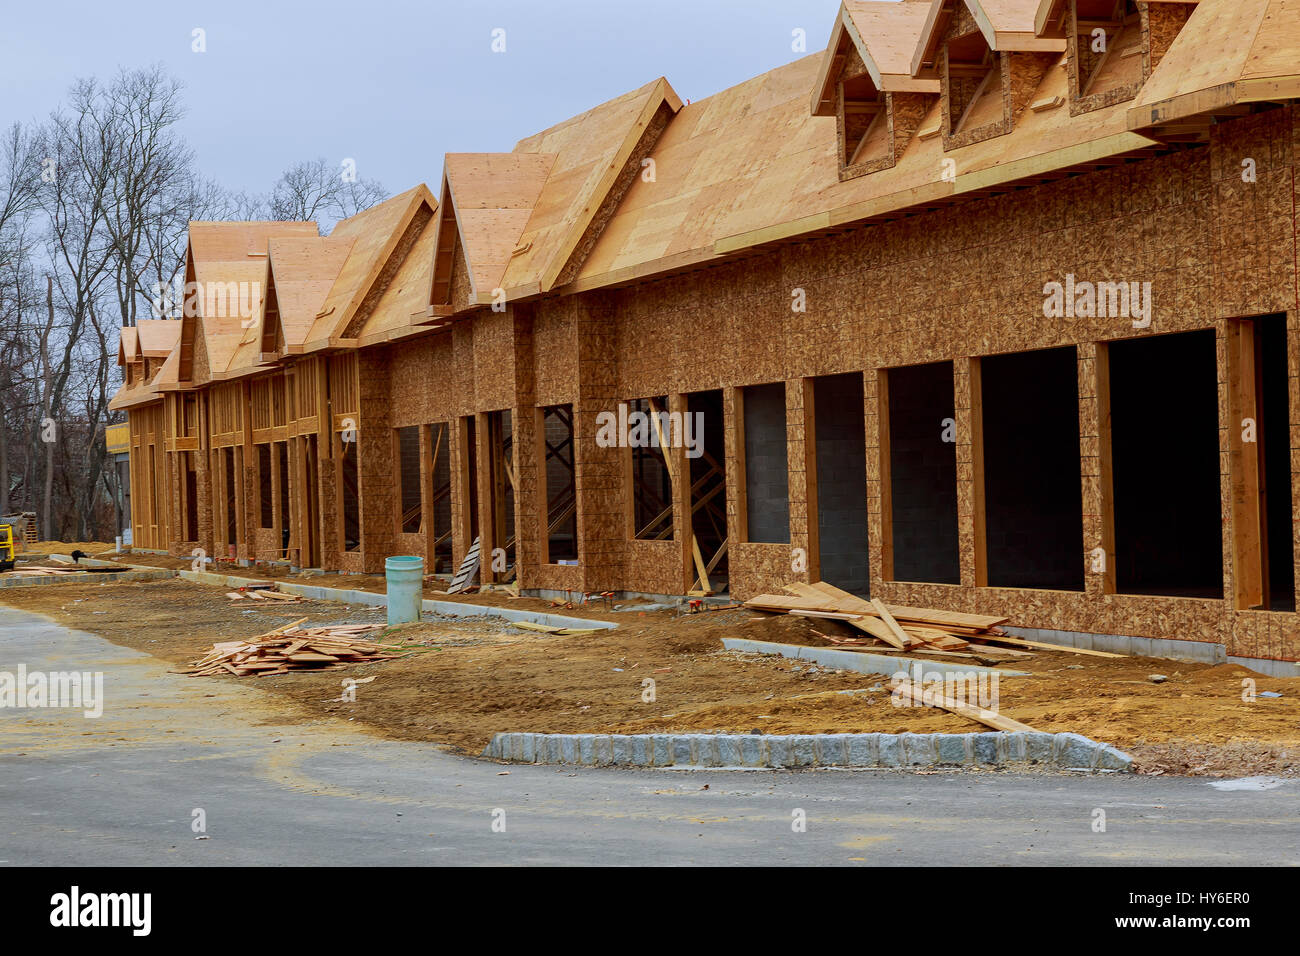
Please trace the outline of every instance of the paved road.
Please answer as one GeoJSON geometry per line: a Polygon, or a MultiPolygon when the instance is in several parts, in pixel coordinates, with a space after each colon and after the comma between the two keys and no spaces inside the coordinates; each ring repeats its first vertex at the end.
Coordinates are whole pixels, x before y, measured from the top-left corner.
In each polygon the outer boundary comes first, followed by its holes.
{"type": "Polygon", "coordinates": [[[163,662],[32,615],[0,607],[0,671],[102,670],[107,703],[99,720],[68,709],[0,709],[0,863],[12,865],[377,864],[1084,864],[1295,864],[1300,858],[1300,782],[1261,791],[1220,792],[1201,779],[836,771],[803,772],[629,771],[500,765],[450,756],[428,745],[373,739],[344,718],[285,724],[284,704],[254,682],[205,681],[169,675],[163,662]],[[190,830],[195,808],[206,813],[206,841],[190,830]],[[1106,811],[1106,833],[1091,829],[1096,807],[1106,811]],[[806,813],[806,832],[792,829],[796,808],[806,813]]]}

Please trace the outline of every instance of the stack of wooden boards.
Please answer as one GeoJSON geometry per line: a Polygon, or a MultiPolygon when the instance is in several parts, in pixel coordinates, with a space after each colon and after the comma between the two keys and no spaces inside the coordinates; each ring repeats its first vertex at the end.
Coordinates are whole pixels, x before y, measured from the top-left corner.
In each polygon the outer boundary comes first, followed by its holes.
{"type": "Polygon", "coordinates": [[[251,675],[259,676],[326,669],[341,665],[365,663],[399,657],[392,647],[361,639],[358,635],[380,628],[379,624],[338,625],[302,628],[305,619],[247,640],[214,643],[210,653],[183,672],[193,676],[209,676],[229,673],[239,677],[251,675]]]}

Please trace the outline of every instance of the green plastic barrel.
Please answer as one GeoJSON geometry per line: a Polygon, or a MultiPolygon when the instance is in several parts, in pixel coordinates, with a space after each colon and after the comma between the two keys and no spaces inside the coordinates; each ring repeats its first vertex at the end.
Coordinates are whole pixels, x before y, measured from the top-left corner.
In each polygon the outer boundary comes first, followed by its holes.
{"type": "Polygon", "coordinates": [[[422,603],[422,586],[424,574],[424,559],[417,556],[391,556],[386,559],[385,565],[387,596],[387,623],[391,625],[419,621],[422,603]]]}

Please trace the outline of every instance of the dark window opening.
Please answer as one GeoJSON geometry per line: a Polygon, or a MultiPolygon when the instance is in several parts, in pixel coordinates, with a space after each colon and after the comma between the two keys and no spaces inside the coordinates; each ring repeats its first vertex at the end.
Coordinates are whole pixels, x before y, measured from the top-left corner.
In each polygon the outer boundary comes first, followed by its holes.
{"type": "Polygon", "coordinates": [[[274,524],[273,519],[274,500],[272,478],[272,463],[271,446],[267,444],[257,444],[257,466],[258,472],[260,515],[260,528],[267,530],[273,529],[274,524]]]}
{"type": "Polygon", "coordinates": [[[989,586],[1062,590],[1084,590],[1084,571],[1077,356],[1074,347],[985,357],[980,360],[987,582],[989,586]]]}
{"type": "Polygon", "coordinates": [[[479,536],[478,491],[477,434],[476,417],[467,415],[464,419],[466,430],[466,444],[467,462],[464,469],[468,486],[468,522],[470,543],[479,536]]]}
{"type": "Polygon", "coordinates": [[[278,442],[273,445],[274,454],[279,477],[280,540],[281,558],[287,558],[287,554],[290,544],[290,488],[288,454],[288,444],[284,442],[278,442]]]}
{"type": "Polygon", "coordinates": [[[237,493],[235,449],[231,448],[221,449],[221,454],[224,461],[224,472],[226,515],[226,543],[232,550],[237,544],[237,493]]]}
{"type": "Polygon", "coordinates": [[[684,441],[690,476],[690,498],[692,513],[692,528],[713,592],[723,590],[728,575],[727,550],[728,537],[726,507],[725,433],[723,423],[723,395],[720,389],[687,395],[687,419],[683,421],[684,441]]]}
{"type": "Polygon", "coordinates": [[[672,540],[674,536],[673,488],[663,451],[656,437],[656,432],[648,417],[667,410],[666,396],[652,399],[639,399],[628,402],[629,433],[628,438],[631,450],[633,522],[633,537],[642,540],[672,540]]]}
{"type": "Polygon", "coordinates": [[[1214,598],[1223,598],[1222,536],[1216,343],[1214,330],[1206,330],[1109,343],[1111,435],[1117,590],[1122,593],[1214,598]]]}
{"type": "Polygon", "coordinates": [[[422,502],[420,480],[421,473],[418,426],[409,426],[396,429],[396,445],[399,487],[398,499],[399,503],[398,528],[401,533],[419,533],[422,525],[422,502]]]}
{"type": "Polygon", "coordinates": [[[742,388],[747,541],[757,543],[790,543],[788,475],[788,446],[785,383],[777,383],[742,388]]]}
{"type": "Polygon", "coordinates": [[[572,405],[549,406],[543,410],[543,424],[542,431],[545,453],[543,465],[543,499],[546,503],[546,563],[578,563],[574,445],[574,427],[572,405]]]}
{"type": "Polygon", "coordinates": [[[193,453],[187,452],[182,454],[184,466],[185,488],[185,524],[183,540],[189,542],[198,541],[198,488],[196,467],[193,453]]]}
{"type": "Polygon", "coordinates": [[[886,373],[888,442],[884,452],[888,465],[892,570],[892,580],[952,584],[960,584],[960,564],[957,503],[955,414],[953,366],[951,361],[892,369],[886,373]]]}
{"type": "Polygon", "coordinates": [[[491,512],[493,527],[493,548],[504,548],[506,567],[504,575],[507,580],[515,564],[515,472],[514,467],[512,413],[508,410],[488,414],[488,422],[490,433],[490,466],[491,512]]]}
{"type": "Polygon", "coordinates": [[[350,552],[360,551],[359,478],[357,440],[342,442],[341,482],[344,550],[350,552]]]}
{"type": "Polygon", "coordinates": [[[434,567],[435,572],[452,571],[452,552],[451,484],[449,426],[446,422],[428,426],[426,440],[430,446],[431,464],[430,469],[432,489],[431,504],[432,524],[426,533],[431,536],[434,567]]]}
{"type": "Polygon", "coordinates": [[[866,471],[863,379],[860,372],[814,378],[813,383],[813,424],[816,464],[816,494],[820,576],[822,580],[852,593],[867,595],[870,588],[866,497],[866,471]]]}

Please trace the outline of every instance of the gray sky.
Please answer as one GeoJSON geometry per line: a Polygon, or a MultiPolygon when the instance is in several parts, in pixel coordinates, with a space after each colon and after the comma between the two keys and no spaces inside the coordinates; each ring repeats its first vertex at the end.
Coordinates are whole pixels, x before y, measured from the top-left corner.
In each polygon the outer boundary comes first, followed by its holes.
{"type": "Polygon", "coordinates": [[[839,0],[411,0],[223,0],[179,3],[174,0],[5,0],[0,27],[0,125],[46,116],[77,76],[109,77],[119,68],[161,63],[184,83],[189,114],[182,127],[204,174],[234,189],[266,191],[285,168],[298,160],[355,158],[359,176],[377,179],[394,194],[424,180],[437,192],[444,152],[509,151],[517,140],[663,75],[684,100],[702,98],[803,55],[792,50],[792,30],[806,30],[807,52],[824,50],[839,0]],[[505,29],[506,52],[491,52],[493,29],[505,29]],[[192,52],[194,28],[205,30],[206,53],[192,52]]]}

